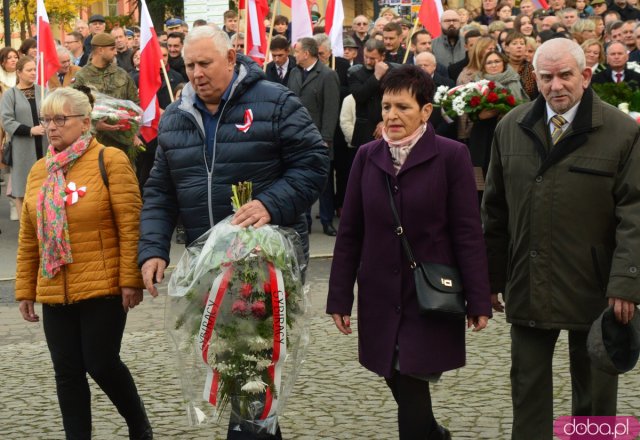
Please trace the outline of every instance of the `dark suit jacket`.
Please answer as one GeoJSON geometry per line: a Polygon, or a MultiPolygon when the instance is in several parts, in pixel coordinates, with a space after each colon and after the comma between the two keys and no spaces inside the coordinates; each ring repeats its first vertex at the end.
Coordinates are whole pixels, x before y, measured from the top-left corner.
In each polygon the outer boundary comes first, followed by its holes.
{"type": "Polygon", "coordinates": [[[359,146],[374,140],[373,134],[378,123],[382,120],[381,111],[381,101],[382,95],[380,89],[380,82],[375,78],[373,70],[369,70],[363,65],[358,65],[351,68],[348,73],[349,77],[350,94],[352,94],[356,102],[356,120],[351,144],[355,147],[359,146]]]}
{"type": "Polygon", "coordinates": [[[465,58],[458,62],[450,64],[448,68],[448,77],[452,79],[455,83],[463,69],[469,64],[468,52],[465,56],[465,58]]]}
{"type": "MultiPolygon", "coordinates": [[[[629,84],[631,88],[635,90],[640,87],[640,75],[634,71],[628,69],[624,69],[624,77],[623,81],[629,84]]],[[[594,75],[591,82],[593,84],[613,83],[612,70],[608,67],[604,70],[594,75]]]]}
{"type": "MultiPolygon", "coordinates": [[[[433,126],[437,134],[451,139],[456,140],[457,136],[457,125],[455,122],[449,123],[443,119],[440,107],[434,107],[433,111],[429,119],[429,121],[433,126]]],[[[440,75],[437,71],[433,74],[433,79],[436,87],[442,86],[455,87],[455,82],[448,77],[440,75]]]]}
{"type": "Polygon", "coordinates": [[[296,66],[296,61],[293,56],[289,55],[289,61],[285,75],[283,80],[281,80],[278,74],[277,68],[274,61],[267,64],[266,72],[266,79],[270,81],[278,83],[286,86],[288,83],[290,73],[296,66]]]}
{"type": "MultiPolygon", "coordinates": [[[[171,102],[171,96],[164,76],[161,71],[159,74],[162,82],[161,87],[156,94],[158,101],[159,107],[164,110],[171,102]]],[[[188,82],[188,79],[184,78],[181,74],[170,68],[167,68],[167,74],[171,88],[171,93],[175,93],[175,89],[179,84],[188,82]]],[[[139,87],[139,71],[135,71],[130,73],[137,87],[139,87]]]]}
{"type": "MultiPolygon", "coordinates": [[[[339,80],[340,84],[340,104],[345,97],[350,94],[349,89],[348,75],[348,71],[351,66],[348,60],[344,58],[340,57],[335,57],[335,70],[338,75],[339,80]]],[[[331,67],[331,64],[328,66],[331,67]]]]}
{"type": "Polygon", "coordinates": [[[360,39],[354,31],[350,35],[358,46],[358,53],[356,58],[355,61],[356,64],[362,64],[364,60],[364,45],[369,38],[369,37],[368,33],[363,40],[360,39]]]}
{"type": "Polygon", "coordinates": [[[325,142],[332,142],[334,134],[339,118],[339,111],[340,89],[338,75],[332,70],[318,60],[305,79],[303,79],[303,67],[297,66],[290,73],[288,87],[292,91],[299,97],[303,104],[310,114],[312,119],[320,132],[322,137],[325,142]]]}

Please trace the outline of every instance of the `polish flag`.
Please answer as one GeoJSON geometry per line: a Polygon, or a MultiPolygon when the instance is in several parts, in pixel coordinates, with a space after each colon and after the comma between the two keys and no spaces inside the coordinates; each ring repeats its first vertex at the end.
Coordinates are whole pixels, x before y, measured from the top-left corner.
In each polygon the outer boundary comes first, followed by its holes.
{"type": "Polygon", "coordinates": [[[264,21],[269,11],[269,7],[266,0],[245,0],[248,2],[246,6],[248,19],[247,28],[247,35],[245,39],[245,53],[260,65],[264,63],[267,51],[267,41],[264,21]]]}
{"type": "Polygon", "coordinates": [[[295,44],[300,39],[306,37],[312,37],[313,35],[309,6],[308,5],[307,0],[291,0],[291,24],[292,28],[291,37],[291,41],[295,44]]]}
{"type": "Polygon", "coordinates": [[[140,62],[139,89],[140,105],[143,110],[140,132],[146,143],[157,137],[158,124],[160,117],[160,110],[157,98],[157,94],[162,85],[161,76],[161,65],[162,55],[159,43],[145,0],[141,0],[140,19],[140,62]]]}
{"type": "Polygon", "coordinates": [[[433,38],[440,36],[442,32],[440,21],[443,11],[442,0],[423,0],[418,13],[419,20],[422,24],[431,34],[433,38]]]}
{"type": "Polygon", "coordinates": [[[535,9],[545,9],[545,10],[549,9],[549,5],[547,1],[543,0],[534,0],[531,2],[533,2],[535,9]]]}
{"type": "Polygon", "coordinates": [[[58,57],[54,40],[52,35],[48,16],[44,4],[44,0],[37,0],[37,50],[38,54],[37,59],[37,82],[40,86],[45,87],[49,78],[53,76],[61,67],[58,57]]]}
{"type": "Polygon", "coordinates": [[[325,33],[329,36],[333,55],[341,57],[344,55],[343,40],[343,31],[344,13],[342,0],[328,0],[325,15],[325,33]]]}

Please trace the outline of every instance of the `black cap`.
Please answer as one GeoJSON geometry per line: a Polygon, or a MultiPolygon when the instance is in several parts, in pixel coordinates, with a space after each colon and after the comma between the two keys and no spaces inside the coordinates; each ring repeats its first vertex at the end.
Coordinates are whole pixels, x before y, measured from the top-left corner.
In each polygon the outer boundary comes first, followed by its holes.
{"type": "Polygon", "coordinates": [[[106,22],[104,16],[99,14],[94,14],[89,18],[88,23],[97,22],[101,22],[105,23],[106,22]]]}
{"type": "Polygon", "coordinates": [[[640,356],[640,316],[637,309],[631,321],[625,325],[616,320],[613,309],[610,305],[592,325],[588,335],[587,347],[593,366],[610,374],[615,375],[628,372],[634,368],[640,356]]]}

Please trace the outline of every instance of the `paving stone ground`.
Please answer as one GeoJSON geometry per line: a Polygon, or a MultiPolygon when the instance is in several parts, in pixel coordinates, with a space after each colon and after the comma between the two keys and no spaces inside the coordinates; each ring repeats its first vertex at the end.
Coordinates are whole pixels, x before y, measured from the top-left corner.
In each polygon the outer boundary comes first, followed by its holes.
{"type": "MultiPolygon", "coordinates": [[[[309,276],[313,306],[310,316],[311,339],[305,364],[291,395],[284,416],[280,419],[284,439],[397,439],[395,404],[382,379],[367,371],[357,363],[357,335],[341,336],[324,313],[330,259],[315,259],[310,263],[309,276]]],[[[55,392],[54,378],[41,324],[32,325],[21,320],[15,304],[10,302],[11,288],[4,284],[0,292],[0,440],[58,440],[64,438],[55,392]]],[[[511,418],[509,378],[509,327],[499,315],[485,332],[468,334],[467,367],[447,374],[432,390],[435,411],[438,421],[449,427],[454,439],[509,439],[511,418]]],[[[188,427],[181,403],[181,392],[167,340],[163,330],[164,292],[158,299],[146,298],[142,305],[130,312],[121,355],[136,380],[155,431],[155,438],[161,440],[207,440],[224,438],[225,426],[188,427]]],[[[105,395],[91,381],[94,429],[94,440],[127,439],[125,424],[105,395]]],[[[571,409],[566,337],[561,337],[556,349],[555,368],[555,415],[567,415],[571,409]]],[[[636,370],[620,378],[619,414],[640,416],[640,376],[636,370]]]]}

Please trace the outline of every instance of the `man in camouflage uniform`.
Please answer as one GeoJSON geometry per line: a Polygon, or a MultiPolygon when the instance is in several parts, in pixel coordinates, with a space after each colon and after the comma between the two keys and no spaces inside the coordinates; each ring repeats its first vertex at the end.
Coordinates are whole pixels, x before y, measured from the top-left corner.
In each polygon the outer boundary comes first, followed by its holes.
{"type": "MultiPolygon", "coordinates": [[[[111,35],[106,33],[101,33],[94,36],[91,43],[92,49],[90,62],[76,74],[74,86],[87,86],[96,91],[114,98],[132,101],[139,105],[139,97],[137,88],[134,81],[125,70],[117,66],[113,62],[116,56],[115,38],[111,35]]],[[[118,147],[126,151],[130,146],[121,144],[110,137],[109,132],[121,130],[121,126],[108,124],[104,121],[99,121],[95,126],[97,133],[97,140],[105,145],[118,147]]],[[[140,141],[136,138],[136,144],[140,141]]]]}

